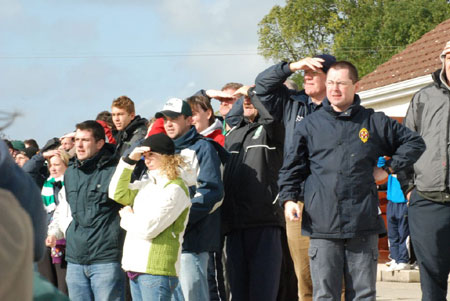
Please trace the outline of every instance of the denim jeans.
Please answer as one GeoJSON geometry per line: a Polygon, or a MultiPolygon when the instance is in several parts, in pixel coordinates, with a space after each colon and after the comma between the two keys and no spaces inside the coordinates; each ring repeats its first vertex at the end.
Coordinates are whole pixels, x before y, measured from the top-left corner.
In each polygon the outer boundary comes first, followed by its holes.
{"type": "Polygon", "coordinates": [[[69,296],[72,301],[103,300],[125,300],[125,274],[121,268],[120,263],[109,263],[101,264],[81,265],[68,262],[66,280],[69,292],[69,296]]]}
{"type": "Polygon", "coordinates": [[[341,296],[342,282],[343,276],[345,283],[345,300],[375,300],[376,296],[376,277],[378,253],[378,235],[374,234],[361,237],[348,239],[325,239],[311,238],[309,251],[311,275],[313,286],[313,300],[340,300],[341,296]]]}
{"type": "Polygon", "coordinates": [[[133,301],[147,300],[164,301],[162,300],[170,301],[173,293],[179,282],[178,277],[157,275],[145,274],[141,274],[134,279],[130,281],[130,285],[131,293],[133,301]]]}
{"type": "Polygon", "coordinates": [[[207,278],[207,273],[209,257],[209,252],[203,252],[199,253],[181,253],[180,267],[179,284],[175,291],[173,300],[179,301],[183,300],[183,296],[185,301],[206,301],[210,300],[208,283],[207,278]]]}

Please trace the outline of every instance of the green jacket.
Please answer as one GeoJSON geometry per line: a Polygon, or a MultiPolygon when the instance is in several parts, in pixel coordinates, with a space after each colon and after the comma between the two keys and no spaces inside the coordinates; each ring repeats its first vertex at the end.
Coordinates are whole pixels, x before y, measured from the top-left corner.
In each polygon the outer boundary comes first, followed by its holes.
{"type": "Polygon", "coordinates": [[[67,244],[66,249],[66,260],[71,263],[82,264],[87,264],[120,262],[122,255],[124,232],[119,226],[120,220],[118,212],[122,206],[108,197],[108,186],[118,161],[114,153],[114,147],[109,144],[105,144],[98,154],[91,158],[81,162],[74,158],[65,173],[65,185],[67,200],[71,210],[73,219],[67,230],[66,235],[67,244]]]}

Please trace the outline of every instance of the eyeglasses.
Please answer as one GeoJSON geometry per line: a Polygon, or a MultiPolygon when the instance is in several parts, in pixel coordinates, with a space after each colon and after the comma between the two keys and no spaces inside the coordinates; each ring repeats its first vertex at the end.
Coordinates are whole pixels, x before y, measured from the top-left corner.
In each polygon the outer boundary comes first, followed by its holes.
{"type": "Polygon", "coordinates": [[[344,87],[354,84],[350,81],[336,82],[329,80],[327,81],[326,82],[326,86],[332,87],[336,85],[339,87],[341,86],[344,87]]]}

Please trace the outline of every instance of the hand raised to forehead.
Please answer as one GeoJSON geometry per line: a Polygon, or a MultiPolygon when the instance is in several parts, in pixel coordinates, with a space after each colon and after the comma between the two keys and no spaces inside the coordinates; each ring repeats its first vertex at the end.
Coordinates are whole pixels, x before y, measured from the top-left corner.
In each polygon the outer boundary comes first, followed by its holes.
{"type": "Polygon", "coordinates": [[[230,101],[234,99],[232,94],[230,94],[226,92],[218,90],[208,90],[207,89],[206,94],[208,97],[216,99],[222,102],[223,101],[230,101]]]}
{"type": "Polygon", "coordinates": [[[289,68],[290,66],[291,71],[294,72],[300,70],[310,70],[308,69],[315,70],[320,69],[324,66],[322,64],[325,60],[321,58],[317,58],[307,57],[296,62],[290,63],[289,68]]]}
{"type": "Polygon", "coordinates": [[[135,147],[131,153],[130,152],[129,158],[135,161],[141,160],[140,159],[145,152],[149,152],[151,151],[150,147],[146,146],[138,146],[140,147],[135,147]]]}

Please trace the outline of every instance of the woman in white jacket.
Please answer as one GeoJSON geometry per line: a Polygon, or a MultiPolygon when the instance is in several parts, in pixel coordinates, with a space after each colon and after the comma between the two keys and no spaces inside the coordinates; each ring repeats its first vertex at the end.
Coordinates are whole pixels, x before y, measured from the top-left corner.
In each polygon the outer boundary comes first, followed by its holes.
{"type": "Polygon", "coordinates": [[[120,225],[127,231],[123,249],[122,267],[127,273],[130,279],[130,287],[133,300],[170,300],[174,290],[178,283],[179,262],[183,237],[191,204],[188,189],[184,181],[180,178],[181,168],[184,164],[183,158],[174,154],[175,147],[171,139],[165,135],[161,133],[149,137],[142,142],[141,146],[134,149],[129,156],[122,158],[114,174],[109,187],[109,197],[126,206],[119,213],[121,217],[120,225]],[[137,162],[143,154],[148,171],[143,180],[130,183],[132,173],[137,162]]]}

